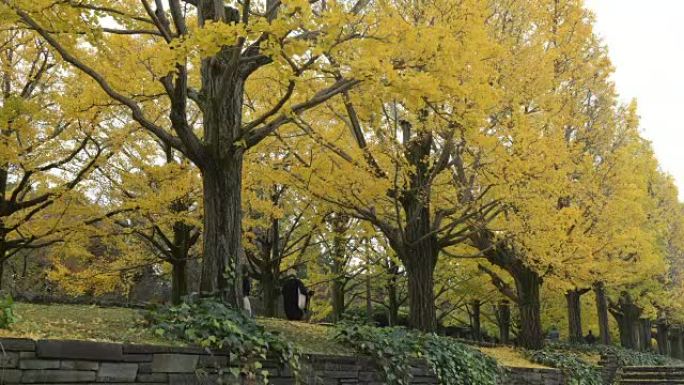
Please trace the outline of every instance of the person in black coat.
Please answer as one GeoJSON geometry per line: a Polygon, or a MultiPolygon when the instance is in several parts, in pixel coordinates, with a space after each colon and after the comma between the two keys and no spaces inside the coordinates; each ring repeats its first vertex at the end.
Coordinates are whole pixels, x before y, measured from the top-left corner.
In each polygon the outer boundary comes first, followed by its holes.
{"type": "Polygon", "coordinates": [[[282,291],[285,313],[288,320],[293,320],[300,321],[304,319],[306,308],[307,308],[308,298],[311,294],[300,279],[295,275],[294,271],[288,271],[287,276],[282,285],[282,291]]]}
{"type": "Polygon", "coordinates": [[[589,330],[589,334],[584,337],[586,343],[588,344],[592,344],[596,343],[597,339],[596,336],[593,335],[592,330],[589,330]]]}

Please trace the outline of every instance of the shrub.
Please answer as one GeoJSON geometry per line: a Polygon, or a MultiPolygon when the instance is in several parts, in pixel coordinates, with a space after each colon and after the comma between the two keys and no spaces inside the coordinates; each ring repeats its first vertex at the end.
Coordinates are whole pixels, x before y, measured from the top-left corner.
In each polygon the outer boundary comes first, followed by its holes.
{"type": "Polygon", "coordinates": [[[187,342],[212,349],[229,351],[231,355],[231,363],[238,359],[241,367],[235,368],[230,368],[230,373],[236,377],[243,375],[259,379],[265,383],[268,383],[268,372],[262,369],[261,361],[270,356],[275,356],[282,365],[288,365],[296,376],[299,372],[299,354],[292,344],[275,334],[269,332],[239,311],[235,310],[220,302],[212,299],[201,299],[194,303],[165,308],[149,313],[150,321],[156,328],[155,332],[160,335],[181,339],[187,342]]]}

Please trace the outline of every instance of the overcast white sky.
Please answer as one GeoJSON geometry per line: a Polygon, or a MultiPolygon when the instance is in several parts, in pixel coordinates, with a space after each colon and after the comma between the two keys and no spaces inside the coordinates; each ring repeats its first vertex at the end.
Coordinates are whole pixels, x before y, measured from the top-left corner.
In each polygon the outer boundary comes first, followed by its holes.
{"type": "Polygon", "coordinates": [[[684,0],[585,0],[586,5],[596,14],[595,30],[608,46],[611,58],[616,69],[614,79],[619,93],[624,102],[636,98],[638,102],[642,128],[644,136],[653,142],[654,149],[663,170],[674,176],[680,191],[680,200],[684,200],[684,22],[681,17],[684,13],[684,0]]]}

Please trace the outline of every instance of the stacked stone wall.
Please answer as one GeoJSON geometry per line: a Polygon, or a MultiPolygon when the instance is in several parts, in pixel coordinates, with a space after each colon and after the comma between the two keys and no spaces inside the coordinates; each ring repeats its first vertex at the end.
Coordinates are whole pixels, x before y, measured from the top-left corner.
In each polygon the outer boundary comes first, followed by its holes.
{"type": "MultiPolygon", "coordinates": [[[[229,354],[214,354],[202,348],[106,343],[85,341],[57,340],[0,339],[0,385],[47,384],[101,384],[172,385],[206,385],[216,383],[219,369],[228,373],[231,365],[229,354]]],[[[381,371],[370,358],[355,356],[309,355],[302,358],[301,382],[306,385],[383,385],[381,371]]],[[[564,380],[560,371],[553,369],[508,368],[506,378],[501,385],[564,385],[564,380]]],[[[279,367],[274,361],[265,361],[264,368],[270,372],[270,383],[276,385],[295,385],[290,369],[279,367]]],[[[417,362],[412,370],[412,384],[438,384],[437,380],[427,366],[417,362]]],[[[225,384],[238,383],[229,377],[225,384]]]]}

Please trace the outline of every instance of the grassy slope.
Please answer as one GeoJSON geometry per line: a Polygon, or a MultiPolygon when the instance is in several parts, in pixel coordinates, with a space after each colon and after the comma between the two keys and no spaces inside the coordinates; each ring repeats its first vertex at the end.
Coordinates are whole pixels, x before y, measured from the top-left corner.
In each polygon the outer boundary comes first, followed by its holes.
{"type": "MultiPolygon", "coordinates": [[[[43,305],[16,303],[15,312],[19,319],[9,330],[0,329],[0,337],[20,337],[36,339],[82,339],[100,341],[141,343],[148,344],[182,345],[182,341],[171,341],[155,336],[151,329],[138,326],[143,318],[140,311],[123,308],[104,308],[95,306],[79,305],[43,305]]],[[[268,318],[262,318],[257,321],[268,330],[279,333],[300,347],[306,353],[349,355],[355,354],[352,350],[336,343],[331,339],[332,329],[326,326],[268,318]]],[[[503,365],[517,367],[543,367],[524,358],[520,351],[506,347],[499,348],[481,348],[484,353],[495,358],[503,365]]]]}
{"type": "Polygon", "coordinates": [[[153,344],[168,344],[173,342],[156,337],[151,330],[137,327],[142,320],[141,313],[133,309],[119,308],[104,308],[95,306],[79,305],[44,305],[17,303],[15,307],[15,314],[19,320],[8,330],[0,329],[0,337],[20,337],[36,339],[48,338],[53,339],[82,339],[98,341],[145,343],[153,344]]]}

